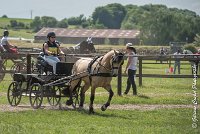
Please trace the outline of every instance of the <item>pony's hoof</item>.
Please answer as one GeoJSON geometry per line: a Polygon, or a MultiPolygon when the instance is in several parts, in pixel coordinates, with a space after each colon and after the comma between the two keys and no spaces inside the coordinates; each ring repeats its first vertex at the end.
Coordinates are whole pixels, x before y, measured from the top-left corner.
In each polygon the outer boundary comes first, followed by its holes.
{"type": "Polygon", "coordinates": [[[79,106],[78,110],[83,110],[84,109],[83,106],[79,106]]]}
{"type": "Polygon", "coordinates": [[[89,114],[94,114],[96,112],[92,111],[89,111],[89,114]]]}
{"type": "Polygon", "coordinates": [[[95,113],[93,107],[90,107],[89,110],[89,114],[94,114],[95,113]]]}
{"type": "Polygon", "coordinates": [[[73,104],[73,101],[71,100],[67,100],[66,102],[66,106],[67,105],[69,106],[73,104]]]}
{"type": "Polygon", "coordinates": [[[101,108],[102,111],[105,111],[107,108],[104,104],[101,108]]]}

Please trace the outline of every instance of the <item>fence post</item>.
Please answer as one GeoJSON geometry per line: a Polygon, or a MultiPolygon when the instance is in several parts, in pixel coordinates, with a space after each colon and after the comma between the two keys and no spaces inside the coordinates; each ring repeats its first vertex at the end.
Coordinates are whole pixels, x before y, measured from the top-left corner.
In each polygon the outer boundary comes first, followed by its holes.
{"type": "Polygon", "coordinates": [[[142,57],[139,57],[139,86],[142,86],[142,57]]]}
{"type": "Polygon", "coordinates": [[[171,66],[171,56],[169,56],[169,69],[171,66]]]}
{"type": "Polygon", "coordinates": [[[118,72],[118,76],[117,89],[118,89],[117,92],[118,90],[118,95],[121,96],[122,84],[122,66],[120,66],[118,72]]]}
{"type": "Polygon", "coordinates": [[[28,53],[26,57],[27,59],[27,74],[31,74],[31,55],[29,54],[28,53]]]}

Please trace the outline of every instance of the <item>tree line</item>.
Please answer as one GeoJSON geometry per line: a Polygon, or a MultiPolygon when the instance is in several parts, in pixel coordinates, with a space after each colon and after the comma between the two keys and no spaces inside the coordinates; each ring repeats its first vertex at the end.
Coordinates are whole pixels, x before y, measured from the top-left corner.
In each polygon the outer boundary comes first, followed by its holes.
{"type": "MultiPolygon", "coordinates": [[[[139,37],[143,43],[148,44],[167,44],[171,41],[177,41],[190,43],[193,42],[199,45],[200,31],[200,16],[194,12],[189,10],[185,10],[174,8],[169,8],[164,5],[154,5],[150,4],[141,6],[131,5],[126,5],[124,6],[118,3],[108,4],[109,5],[97,7],[89,18],[84,17],[84,15],[79,15],[81,16],[75,17],[65,18],[60,21],[56,20],[56,18],[47,16],[41,16],[43,17],[36,16],[30,24],[30,28],[36,32],[43,27],[52,27],[68,28],[69,25],[74,25],[80,28],[86,28],[107,29],[137,29],[141,32],[139,37]]],[[[20,27],[24,25],[20,23],[20,27]]]]}

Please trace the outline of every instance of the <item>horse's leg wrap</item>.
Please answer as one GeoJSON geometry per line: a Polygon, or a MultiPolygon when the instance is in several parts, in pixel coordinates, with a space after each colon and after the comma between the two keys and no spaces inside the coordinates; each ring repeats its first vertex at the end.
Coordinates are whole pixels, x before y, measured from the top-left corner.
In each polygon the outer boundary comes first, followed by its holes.
{"type": "Polygon", "coordinates": [[[102,106],[101,109],[103,111],[105,111],[110,104],[110,103],[107,102],[107,103],[102,106]]]}
{"type": "Polygon", "coordinates": [[[94,114],[94,108],[93,107],[89,107],[89,114],[94,114]]]}
{"type": "Polygon", "coordinates": [[[111,89],[109,92],[109,100],[110,102],[112,98],[114,94],[114,93],[111,89]]]}
{"type": "Polygon", "coordinates": [[[93,95],[91,95],[90,100],[89,113],[91,113],[89,114],[94,113],[93,104],[93,103],[95,96],[93,95]]]}
{"type": "Polygon", "coordinates": [[[71,105],[73,104],[72,93],[72,91],[70,91],[70,95],[69,100],[66,101],[66,105],[70,106],[71,105]]]}
{"type": "Polygon", "coordinates": [[[73,100],[71,99],[70,99],[66,101],[66,105],[70,106],[71,105],[73,104],[73,100]]]}
{"type": "Polygon", "coordinates": [[[85,99],[85,94],[82,90],[80,96],[80,102],[79,107],[83,107],[83,106],[85,99]]]}
{"type": "Polygon", "coordinates": [[[109,105],[110,107],[110,102],[114,94],[112,90],[110,90],[109,93],[109,98],[106,104],[104,104],[101,108],[102,111],[105,111],[106,110],[109,105]]]}

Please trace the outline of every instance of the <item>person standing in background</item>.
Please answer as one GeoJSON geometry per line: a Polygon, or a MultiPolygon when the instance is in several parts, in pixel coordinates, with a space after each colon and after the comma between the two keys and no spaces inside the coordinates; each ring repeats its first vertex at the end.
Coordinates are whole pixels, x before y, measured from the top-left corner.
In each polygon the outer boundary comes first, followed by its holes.
{"type": "Polygon", "coordinates": [[[124,93],[125,95],[128,94],[129,91],[132,85],[133,92],[133,95],[137,95],[137,89],[135,81],[135,76],[137,68],[137,65],[138,57],[136,57],[137,53],[135,48],[134,48],[132,43],[127,43],[126,46],[126,52],[128,55],[128,59],[127,59],[128,61],[124,72],[127,73],[128,71],[128,76],[126,89],[124,93]]]}
{"type": "Polygon", "coordinates": [[[176,50],[178,51],[174,53],[174,56],[175,60],[173,73],[175,74],[176,72],[176,67],[178,67],[178,74],[180,74],[180,58],[179,60],[180,56],[179,57],[180,53],[181,55],[180,50],[176,50]]]}

